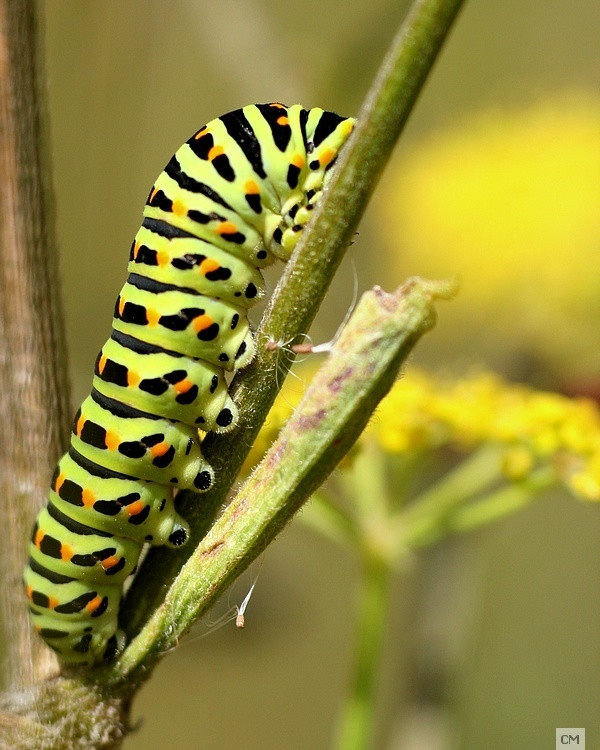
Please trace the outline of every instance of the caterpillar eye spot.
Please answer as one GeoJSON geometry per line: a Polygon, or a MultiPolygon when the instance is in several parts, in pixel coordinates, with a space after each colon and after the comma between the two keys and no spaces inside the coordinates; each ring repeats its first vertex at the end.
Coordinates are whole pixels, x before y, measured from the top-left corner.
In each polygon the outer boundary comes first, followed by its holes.
{"type": "Polygon", "coordinates": [[[237,413],[226,391],[224,370],[234,371],[248,362],[253,345],[246,311],[262,296],[265,285],[259,270],[276,257],[285,261],[323,187],[322,173],[334,164],[341,144],[351,131],[353,122],[328,111],[274,103],[250,105],[224,115],[198,130],[173,156],[148,193],[142,225],[128,248],[130,273],[115,303],[112,334],[95,360],[92,391],[76,412],[70,446],[54,471],[48,505],[38,515],[31,539],[25,582],[29,612],[35,628],[64,663],[87,665],[114,659],[124,648],[125,636],[117,627],[124,582],[136,571],[144,544],[180,547],[188,541],[188,526],[175,510],[173,494],[181,488],[206,492],[214,482],[214,472],[202,454],[197,431],[224,431],[237,423],[237,413]],[[278,185],[279,208],[273,206],[272,185],[278,185]]]}

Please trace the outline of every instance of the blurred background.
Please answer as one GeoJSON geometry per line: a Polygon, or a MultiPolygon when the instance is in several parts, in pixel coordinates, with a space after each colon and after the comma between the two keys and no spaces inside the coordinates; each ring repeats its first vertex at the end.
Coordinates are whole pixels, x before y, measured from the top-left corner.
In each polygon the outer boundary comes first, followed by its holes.
{"type": "MultiPolygon", "coordinates": [[[[410,363],[458,375],[483,367],[540,387],[571,393],[600,394],[600,211],[599,5],[548,0],[472,2],[464,9],[424,91],[311,334],[316,342],[331,338],[358,292],[378,283],[391,290],[410,275],[461,277],[460,297],[441,306],[438,327],[419,344],[410,363]]],[[[265,0],[174,0],[168,3],[128,0],[77,3],[70,0],[39,2],[45,38],[54,179],[74,408],[88,392],[95,355],[109,333],[114,300],[124,280],[129,247],[153,180],[178,146],[206,121],[246,103],[276,100],[355,114],[409,3],[389,0],[312,0],[291,4],[265,0]]],[[[464,750],[553,747],[555,727],[587,727],[589,747],[600,747],[600,552],[598,508],[558,494],[485,532],[450,541],[419,557],[397,582],[381,684],[375,747],[382,750],[464,750]],[[428,695],[422,684],[436,685],[439,695],[428,695]]],[[[134,719],[141,723],[126,748],[274,748],[324,750],[329,747],[336,711],[346,684],[352,648],[352,614],[357,572],[353,558],[295,521],[213,613],[160,667],[135,704],[134,719]],[[242,599],[260,570],[243,631],[209,625],[242,599]]]]}

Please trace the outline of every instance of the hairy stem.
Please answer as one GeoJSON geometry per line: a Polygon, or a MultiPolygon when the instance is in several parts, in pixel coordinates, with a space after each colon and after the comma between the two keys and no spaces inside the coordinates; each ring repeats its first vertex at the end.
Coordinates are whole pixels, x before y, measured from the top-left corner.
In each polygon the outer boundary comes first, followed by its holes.
{"type": "Polygon", "coordinates": [[[178,552],[153,547],[141,568],[125,602],[122,612],[123,627],[130,637],[136,634],[149,615],[163,601],[165,589],[208,530],[212,521],[225,501],[228,493],[289,369],[291,358],[280,350],[268,351],[263,344],[268,341],[287,341],[308,330],[357,226],[364,209],[461,6],[463,0],[417,0],[393,42],[358,117],[357,129],[344,149],[327,191],[286,268],[257,331],[258,349],[254,362],[234,379],[233,392],[241,416],[235,430],[226,435],[209,434],[203,444],[203,452],[215,469],[216,483],[209,493],[199,496],[189,492],[180,494],[181,513],[191,521],[193,532],[189,544],[178,552]]]}
{"type": "Polygon", "coordinates": [[[260,464],[184,566],[168,593],[164,602],[110,670],[108,680],[119,682],[142,669],[140,676],[146,677],[151,667],[216,600],[226,588],[265,548],[314,490],[318,488],[359,436],[377,404],[393,384],[400,366],[420,336],[432,327],[435,318],[433,298],[449,295],[448,285],[414,279],[392,295],[377,289],[364,295],[326,361],[316,375],[296,411],[260,464]]]}

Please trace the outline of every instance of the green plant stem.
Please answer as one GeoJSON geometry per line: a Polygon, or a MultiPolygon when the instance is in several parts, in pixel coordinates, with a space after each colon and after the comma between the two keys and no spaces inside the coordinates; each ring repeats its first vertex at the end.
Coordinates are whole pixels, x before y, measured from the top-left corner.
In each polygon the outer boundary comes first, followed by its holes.
{"type": "MultiPolygon", "coordinates": [[[[204,522],[195,526],[194,543],[204,535],[210,519],[222,505],[231,484],[272,404],[289,364],[281,352],[268,351],[264,346],[265,341],[288,341],[298,333],[307,331],[357,225],[363,210],[461,5],[461,0],[421,0],[415,4],[397,36],[360,114],[356,132],[344,151],[327,193],[284,273],[266,312],[257,335],[259,346],[255,361],[234,383],[233,391],[241,416],[238,428],[226,436],[208,435],[204,445],[205,456],[214,465],[217,482],[209,497],[199,500],[186,494],[181,511],[194,522],[200,501],[204,507],[204,522]]],[[[129,634],[135,633],[152,610],[162,602],[165,582],[173,581],[177,571],[190,553],[189,549],[175,555],[172,551],[152,550],[132,587],[123,611],[125,624],[130,623],[129,634]]],[[[122,676],[138,663],[143,648],[126,664],[121,664],[122,676]]],[[[231,581],[231,573],[219,576],[221,581],[231,581]]],[[[205,609],[203,605],[196,607],[196,616],[205,609]]],[[[212,590],[206,602],[212,602],[215,596],[212,590]]],[[[219,582],[214,590],[222,590],[219,582]]]]}
{"type": "Polygon", "coordinates": [[[303,524],[317,533],[342,546],[351,547],[359,543],[360,538],[359,531],[355,518],[344,508],[339,507],[329,496],[327,492],[318,491],[312,495],[309,503],[305,507],[300,517],[303,524]]]}
{"type": "Polygon", "coordinates": [[[356,630],[356,642],[354,662],[347,696],[341,714],[334,747],[338,750],[364,750],[370,746],[376,703],[376,695],[383,642],[389,604],[389,596],[392,571],[387,562],[375,556],[365,554],[362,561],[362,577],[359,594],[356,630]]]}
{"type": "Polygon", "coordinates": [[[472,497],[483,491],[488,486],[502,477],[501,466],[502,447],[496,444],[485,444],[471,454],[450,471],[428,488],[399,514],[399,523],[415,526],[423,519],[427,524],[432,517],[450,512],[454,506],[463,502],[465,498],[472,497]]]}
{"type": "Polygon", "coordinates": [[[470,500],[469,493],[462,497],[462,505],[457,505],[450,510],[442,504],[437,510],[432,505],[429,517],[421,517],[412,524],[408,523],[400,530],[398,542],[402,547],[414,550],[431,546],[450,534],[470,532],[507,517],[522,509],[536,500],[543,491],[556,484],[556,475],[551,467],[543,467],[530,475],[527,479],[498,489],[474,500],[470,500]]]}
{"type": "Polygon", "coordinates": [[[448,284],[413,279],[392,295],[377,289],[364,294],[325,362],[315,376],[295,412],[263,459],[187,562],[173,584],[163,603],[105,676],[112,684],[147,676],[152,666],[214,602],[232,581],[260,554],[303,503],[323,482],[359,436],[377,404],[393,384],[400,366],[420,336],[433,325],[435,318],[433,299],[449,293],[448,284]]]}
{"type": "Polygon", "coordinates": [[[343,474],[340,479],[343,483],[346,494],[352,498],[352,504],[356,511],[358,518],[365,522],[379,524],[390,515],[389,485],[387,481],[386,465],[387,461],[386,456],[374,445],[366,444],[354,459],[351,469],[343,474]]]}
{"type": "Polygon", "coordinates": [[[449,520],[448,531],[452,533],[464,533],[473,531],[507,517],[523,509],[538,499],[544,491],[556,484],[556,475],[553,469],[549,467],[543,467],[524,480],[515,484],[511,484],[463,506],[458,508],[449,520]]]}
{"type": "Polygon", "coordinates": [[[343,151],[328,188],[286,269],[270,301],[257,333],[258,351],[253,363],[234,379],[232,392],[241,416],[236,429],[226,435],[209,434],[203,444],[204,454],[215,470],[216,482],[210,492],[200,496],[186,491],[179,496],[179,508],[192,525],[192,535],[187,545],[178,552],[153,547],[139,570],[122,608],[122,625],[129,637],[135,635],[164,598],[166,589],[205,534],[226,500],[229,491],[289,369],[292,358],[279,349],[268,350],[264,343],[290,341],[298,334],[307,332],[358,224],[363,211],[462,4],[462,0],[417,0],[392,44],[358,117],[358,127],[343,151]]]}
{"type": "MultiPolygon", "coordinates": [[[[395,571],[395,561],[409,551],[431,546],[450,534],[470,532],[511,515],[535,501],[545,489],[556,483],[556,475],[551,467],[544,467],[534,472],[523,481],[506,486],[473,500],[473,496],[499,476],[498,446],[489,450],[481,449],[428,491],[417,503],[416,513],[399,513],[371,524],[368,504],[359,505],[355,529],[362,558],[362,578],[358,606],[355,660],[348,693],[343,708],[334,745],[336,750],[365,750],[370,746],[376,700],[376,690],[389,596],[390,580],[395,571]]],[[[355,463],[352,470],[367,480],[371,476],[368,460],[361,466],[355,463]]],[[[347,482],[345,491],[353,497],[358,492],[365,491],[364,483],[347,482]]],[[[353,500],[352,507],[358,507],[353,500]]]]}

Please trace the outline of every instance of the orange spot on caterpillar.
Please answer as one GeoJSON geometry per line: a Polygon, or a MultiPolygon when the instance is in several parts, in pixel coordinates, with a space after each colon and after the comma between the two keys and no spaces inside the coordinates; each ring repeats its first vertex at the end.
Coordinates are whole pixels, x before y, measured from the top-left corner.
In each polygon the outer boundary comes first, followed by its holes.
{"type": "Polygon", "coordinates": [[[116,432],[112,431],[106,431],[105,443],[108,450],[113,451],[117,450],[120,442],[119,436],[116,432]]]}
{"type": "Polygon", "coordinates": [[[198,332],[204,330],[213,324],[213,320],[210,316],[206,315],[202,315],[195,317],[192,324],[195,331],[198,332]]]}
{"type": "Polygon", "coordinates": [[[83,505],[87,508],[92,507],[95,502],[96,498],[94,492],[88,488],[84,488],[82,494],[82,501],[83,505]]]}
{"type": "Polygon", "coordinates": [[[166,442],[162,442],[155,445],[150,449],[150,453],[155,457],[163,456],[169,449],[170,445],[166,442]]]}
{"type": "Polygon", "coordinates": [[[140,243],[139,242],[135,242],[133,248],[133,258],[136,259],[139,252],[140,247],[140,243]]]}
{"type": "Polygon", "coordinates": [[[76,424],[76,434],[79,438],[80,437],[86,420],[83,414],[81,414],[76,424]]]}
{"type": "Polygon", "coordinates": [[[101,561],[101,565],[106,571],[118,564],[119,560],[119,556],[113,555],[101,561]]]}
{"type": "Polygon", "coordinates": [[[187,215],[187,209],[183,202],[179,200],[175,200],[172,204],[172,213],[180,217],[187,215]]]}
{"type": "Polygon", "coordinates": [[[127,383],[129,387],[136,387],[139,383],[142,377],[137,373],[131,370],[128,370],[127,375],[127,383]]]}
{"type": "Polygon", "coordinates": [[[89,614],[91,614],[98,609],[102,602],[102,597],[97,596],[86,604],[86,609],[89,614]]]}
{"type": "Polygon", "coordinates": [[[296,154],[292,157],[291,162],[291,164],[300,169],[304,166],[304,159],[300,154],[296,154]]]}
{"type": "Polygon", "coordinates": [[[60,554],[63,561],[66,562],[70,561],[74,554],[73,548],[67,544],[61,544],[60,554]]]}
{"type": "Polygon", "coordinates": [[[57,476],[56,482],[55,480],[54,490],[58,493],[64,482],[66,478],[66,474],[62,473],[57,476]]]}
{"type": "Polygon", "coordinates": [[[216,230],[220,235],[227,234],[235,234],[237,231],[237,227],[233,223],[228,221],[224,221],[217,226],[216,230]]]}
{"type": "Polygon", "coordinates": [[[125,511],[129,517],[134,516],[140,513],[144,509],[145,505],[140,499],[130,504],[125,507],[125,511]]]}
{"type": "Polygon", "coordinates": [[[276,123],[280,126],[290,125],[289,124],[289,119],[287,116],[283,115],[279,117],[278,117],[276,123]]]}
{"type": "Polygon", "coordinates": [[[335,151],[330,148],[324,149],[319,157],[319,161],[322,166],[326,166],[335,156],[335,151]]]}
{"type": "Polygon", "coordinates": [[[158,188],[154,187],[153,188],[149,197],[148,201],[150,204],[158,192],[158,188]]]}
{"type": "Polygon", "coordinates": [[[99,374],[102,374],[105,368],[106,364],[107,358],[105,355],[101,355],[101,356],[98,362],[98,370],[99,374]]]}
{"type": "Polygon", "coordinates": [[[39,549],[42,541],[45,535],[45,533],[42,529],[38,529],[35,534],[34,539],[34,545],[39,549]]]}
{"type": "Polygon", "coordinates": [[[175,384],[174,385],[174,389],[179,393],[184,393],[188,391],[194,385],[189,379],[185,379],[175,384]]]}
{"type": "Polygon", "coordinates": [[[159,251],[157,254],[157,262],[160,267],[163,267],[167,265],[170,261],[170,257],[168,253],[164,251],[159,251]]]}
{"type": "Polygon", "coordinates": [[[198,268],[199,271],[203,276],[220,268],[220,264],[215,260],[210,258],[206,258],[205,260],[201,262],[198,268]]]}
{"type": "Polygon", "coordinates": [[[260,191],[259,187],[256,182],[252,180],[247,180],[244,185],[244,192],[247,194],[258,194],[260,191]]]}
{"type": "Polygon", "coordinates": [[[33,587],[30,585],[29,584],[26,588],[26,594],[27,598],[31,600],[33,596],[33,587]]]}
{"type": "Polygon", "coordinates": [[[60,601],[57,597],[49,596],[48,599],[48,605],[49,609],[54,609],[59,605],[60,601]]]}
{"type": "Polygon", "coordinates": [[[219,145],[214,145],[208,152],[208,158],[211,162],[213,160],[224,153],[224,149],[223,146],[219,145]]]}
{"type": "Polygon", "coordinates": [[[208,131],[206,126],[204,126],[195,134],[194,139],[198,139],[205,135],[208,131]]]}
{"type": "Polygon", "coordinates": [[[158,323],[160,319],[160,314],[158,311],[148,308],[146,311],[146,316],[148,323],[148,327],[155,327],[158,323]]]}
{"type": "Polygon", "coordinates": [[[282,109],[286,109],[285,105],[282,104],[278,102],[273,102],[268,106],[275,108],[282,109]]]}
{"type": "Polygon", "coordinates": [[[123,314],[123,313],[125,305],[125,300],[123,299],[119,296],[118,301],[118,311],[120,318],[123,314]]]}

